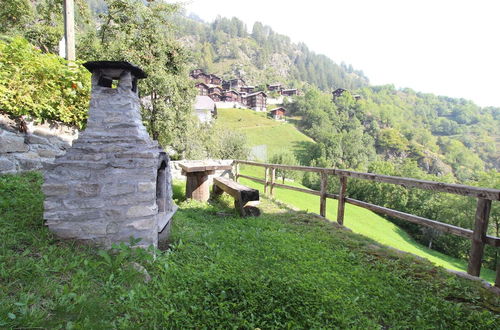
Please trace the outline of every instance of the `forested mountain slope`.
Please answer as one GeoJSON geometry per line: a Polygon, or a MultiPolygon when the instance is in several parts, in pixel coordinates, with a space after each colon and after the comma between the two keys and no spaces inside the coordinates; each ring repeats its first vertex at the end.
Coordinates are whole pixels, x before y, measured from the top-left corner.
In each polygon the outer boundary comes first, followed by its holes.
{"type": "Polygon", "coordinates": [[[173,21],[179,38],[192,52],[192,61],[196,66],[226,78],[238,76],[243,77],[249,84],[260,85],[277,82],[286,83],[299,88],[306,82],[327,90],[333,87],[356,88],[368,85],[368,79],[362,71],[356,70],[350,65],[336,63],[326,56],[315,54],[303,43],[296,44],[292,43],[289,37],[274,32],[271,27],[256,22],[249,33],[245,24],[237,18],[218,18],[212,24],[205,23],[195,16],[187,17],[178,14],[173,21]]]}
{"type": "Polygon", "coordinates": [[[217,18],[213,23],[206,23],[195,16],[176,15],[172,19],[178,38],[191,52],[190,60],[193,66],[202,68],[225,78],[242,77],[249,83],[265,90],[265,84],[280,82],[292,87],[299,87],[305,93],[287,105],[293,114],[301,115],[303,119],[299,124],[302,130],[319,143],[317,149],[301,162],[307,165],[316,158],[324,165],[365,170],[372,161],[379,160],[401,162],[408,158],[418,162],[419,166],[428,173],[443,175],[451,174],[461,181],[474,179],[474,174],[480,171],[499,168],[500,120],[500,108],[488,107],[482,108],[467,100],[416,92],[408,88],[398,90],[392,86],[370,86],[364,73],[343,63],[339,65],[325,56],[316,54],[308,49],[306,45],[292,43],[289,37],[276,33],[268,26],[256,22],[250,31],[238,18],[217,18]],[[349,90],[333,103],[331,90],[342,88],[349,90]],[[361,95],[361,100],[356,101],[350,96],[361,95]]]}

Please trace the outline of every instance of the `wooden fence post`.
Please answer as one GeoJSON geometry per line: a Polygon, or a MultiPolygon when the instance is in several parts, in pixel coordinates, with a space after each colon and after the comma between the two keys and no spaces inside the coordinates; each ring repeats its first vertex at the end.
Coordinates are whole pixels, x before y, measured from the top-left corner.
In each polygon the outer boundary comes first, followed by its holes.
{"type": "Polygon", "coordinates": [[[322,171],[321,173],[320,192],[321,193],[320,198],[320,214],[322,217],[326,217],[326,203],[327,183],[327,178],[328,178],[326,173],[322,171]]]}
{"type": "Polygon", "coordinates": [[[236,163],[235,166],[235,181],[238,182],[239,174],[239,168],[240,164],[238,163],[236,163]]]}
{"type": "Polygon", "coordinates": [[[495,283],[496,288],[497,287],[500,288],[500,261],[499,263],[497,258],[496,276],[495,283]]]}
{"type": "Polygon", "coordinates": [[[275,175],[276,170],[275,168],[271,168],[271,178],[270,191],[270,195],[273,196],[274,196],[274,191],[275,175]]]}
{"type": "Polygon", "coordinates": [[[470,252],[468,268],[467,273],[474,276],[480,276],[481,267],[484,250],[485,241],[488,223],[488,220],[491,208],[491,200],[480,198],[478,198],[476,212],[475,217],[475,221],[472,239],[472,243],[470,252]]]}
{"type": "Polygon", "coordinates": [[[343,176],[339,176],[340,184],[340,188],[338,200],[338,201],[337,222],[341,225],[343,225],[344,220],[345,200],[345,196],[347,184],[347,177],[343,176]]]}
{"type": "Polygon", "coordinates": [[[264,192],[267,196],[268,190],[269,181],[268,183],[269,176],[269,168],[267,167],[265,167],[265,171],[264,182],[265,180],[264,187],[264,192]]]}

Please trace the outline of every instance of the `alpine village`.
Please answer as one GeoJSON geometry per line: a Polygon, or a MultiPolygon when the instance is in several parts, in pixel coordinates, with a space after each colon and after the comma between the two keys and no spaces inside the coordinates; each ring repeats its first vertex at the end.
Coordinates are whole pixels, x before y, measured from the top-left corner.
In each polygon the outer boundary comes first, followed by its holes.
{"type": "MultiPolygon", "coordinates": [[[[228,1],[176,3],[162,0],[3,0],[0,12],[0,329],[500,329],[500,106],[479,106],[493,101],[452,97],[371,82],[363,71],[337,59],[344,58],[348,48],[366,47],[358,59],[390,55],[396,42],[401,49],[410,40],[397,38],[415,22],[404,15],[426,9],[424,21],[437,34],[459,35],[465,48],[469,38],[442,4],[404,2],[400,7],[383,0],[375,7],[368,1],[360,0],[364,9],[352,10],[354,3],[342,2],[289,3],[284,1],[248,4],[240,9],[228,1]],[[273,30],[284,22],[298,24],[312,45],[319,36],[332,58],[314,51],[306,44],[273,30]],[[208,21],[212,12],[230,12],[267,21],[273,11],[272,21],[264,23],[220,16],[208,21]],[[433,25],[434,14],[439,15],[443,31],[433,25]],[[392,27],[389,35],[380,32],[386,22],[392,27]],[[340,25],[349,17],[349,26],[340,25]]],[[[443,41],[439,52],[421,44],[435,35],[421,25],[422,40],[414,39],[413,53],[420,47],[438,63],[452,45],[443,41]]],[[[404,63],[427,74],[428,88],[448,71],[428,68],[425,56],[415,62],[410,52],[404,63]]],[[[454,10],[473,19],[480,9],[485,17],[495,12],[490,4],[453,3],[454,10]]],[[[454,82],[466,84],[471,91],[482,89],[466,68],[456,68],[454,82]]],[[[491,33],[485,29],[475,41],[482,42],[491,33]]],[[[466,26],[476,32],[484,26],[472,24],[466,26]]],[[[479,73],[482,63],[476,57],[475,71],[479,73]]],[[[484,24],[498,24],[484,18],[484,24]]]]}

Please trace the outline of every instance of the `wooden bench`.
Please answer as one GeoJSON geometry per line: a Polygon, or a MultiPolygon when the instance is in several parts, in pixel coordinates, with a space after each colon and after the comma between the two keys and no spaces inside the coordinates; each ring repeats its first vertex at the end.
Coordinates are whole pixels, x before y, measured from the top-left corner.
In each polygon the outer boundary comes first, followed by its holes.
{"type": "Polygon", "coordinates": [[[242,217],[251,216],[260,216],[260,210],[256,207],[249,205],[245,205],[249,202],[255,201],[259,201],[259,191],[248,187],[238,183],[230,179],[222,177],[217,177],[213,179],[213,190],[214,196],[221,195],[224,191],[230,195],[235,199],[234,204],[236,209],[242,217]]]}

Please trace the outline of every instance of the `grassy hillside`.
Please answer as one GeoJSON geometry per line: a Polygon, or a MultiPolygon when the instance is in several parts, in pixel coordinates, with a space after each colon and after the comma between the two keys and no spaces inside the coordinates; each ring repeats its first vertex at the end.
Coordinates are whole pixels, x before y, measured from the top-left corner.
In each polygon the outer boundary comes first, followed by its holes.
{"type": "MultiPolygon", "coordinates": [[[[500,326],[496,313],[499,307],[498,297],[482,289],[479,284],[447,274],[428,263],[409,256],[398,256],[382,248],[374,248],[365,238],[336,228],[303,212],[286,211],[264,198],[262,204],[263,215],[259,218],[243,219],[236,216],[229,197],[210,204],[182,201],[175,217],[169,249],[153,253],[118,245],[114,253],[56,239],[42,223],[43,196],[40,190],[41,175],[32,173],[19,176],[0,176],[0,328],[74,328],[78,329],[147,328],[361,328],[437,328],[494,329],[500,326]],[[147,270],[151,280],[145,282],[143,274],[134,269],[133,263],[138,263],[147,270]]],[[[176,186],[176,194],[182,194],[182,187],[176,186]]]]}
{"type": "MultiPolygon", "coordinates": [[[[287,150],[296,151],[303,149],[308,144],[314,141],[296,129],[294,125],[286,122],[271,120],[265,113],[261,113],[246,109],[218,109],[218,122],[222,123],[226,127],[243,133],[247,135],[250,147],[265,146],[267,156],[268,160],[274,154],[287,150]]],[[[264,161],[267,159],[258,159],[264,161]]]]}
{"type": "MultiPolygon", "coordinates": [[[[386,219],[368,210],[352,205],[346,205],[345,225],[354,231],[378,242],[425,258],[437,265],[450,269],[466,271],[468,265],[462,260],[456,259],[425,247],[415,241],[404,231],[386,219]]],[[[235,109],[222,109],[218,118],[228,127],[247,134],[251,146],[265,144],[272,153],[301,147],[301,143],[312,143],[310,139],[297,130],[292,124],[279,122],[266,118],[264,114],[249,110],[235,109]]],[[[276,191],[276,198],[299,209],[319,213],[319,197],[279,188],[276,191]]],[[[328,199],[327,206],[327,218],[336,219],[337,201],[328,199]]],[[[255,167],[242,167],[243,172],[248,175],[263,178],[263,169],[255,167]]],[[[493,271],[483,268],[481,276],[490,282],[494,282],[495,275],[493,271]]],[[[242,182],[263,191],[262,185],[242,178],[242,182]]]]}

